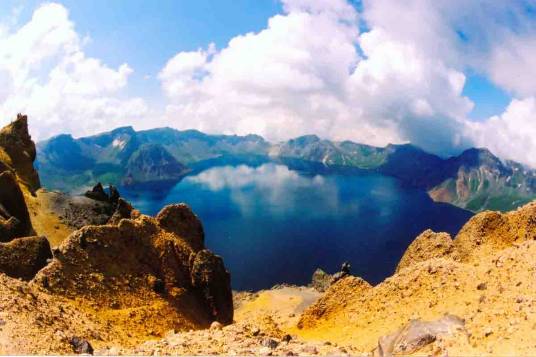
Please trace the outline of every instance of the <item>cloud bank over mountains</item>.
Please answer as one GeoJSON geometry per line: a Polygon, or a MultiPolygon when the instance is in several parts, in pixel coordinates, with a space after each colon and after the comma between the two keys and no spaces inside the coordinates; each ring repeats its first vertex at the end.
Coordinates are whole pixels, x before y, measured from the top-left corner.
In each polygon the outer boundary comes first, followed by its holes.
{"type": "Polygon", "coordinates": [[[195,51],[175,53],[155,76],[160,81],[164,105],[160,108],[149,105],[147,99],[128,96],[128,79],[134,69],[127,64],[112,68],[84,53],[85,38],[77,33],[66,8],[59,4],[47,3],[37,9],[29,22],[17,28],[0,25],[0,112],[2,119],[13,117],[16,112],[26,112],[33,117],[33,135],[42,138],[67,131],[76,136],[91,134],[120,125],[132,124],[136,127],[159,126],[165,125],[181,129],[194,128],[211,133],[260,134],[274,141],[311,133],[337,140],[347,139],[380,146],[390,143],[410,142],[436,154],[450,155],[470,146],[485,146],[501,157],[536,166],[536,33],[535,2],[522,0],[505,2],[464,1],[384,0],[365,1],[357,7],[346,0],[282,0],[283,12],[269,19],[264,30],[237,35],[222,49],[210,44],[195,51]],[[480,122],[468,118],[475,103],[463,95],[467,72],[485,76],[512,95],[512,101],[503,113],[480,122]]]}

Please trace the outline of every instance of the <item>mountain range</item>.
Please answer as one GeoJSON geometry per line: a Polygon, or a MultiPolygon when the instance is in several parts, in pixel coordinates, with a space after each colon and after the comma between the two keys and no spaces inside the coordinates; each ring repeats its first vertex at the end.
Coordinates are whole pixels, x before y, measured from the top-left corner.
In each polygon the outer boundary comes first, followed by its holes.
{"type": "Polygon", "coordinates": [[[488,209],[506,211],[523,205],[536,197],[536,171],[512,161],[502,161],[487,149],[475,148],[469,149],[454,157],[444,158],[426,152],[412,144],[390,145],[382,148],[346,141],[339,142],[321,139],[315,135],[308,135],[274,144],[257,135],[210,135],[194,130],[181,131],[170,128],[160,128],[136,132],[132,127],[122,127],[99,135],[77,138],[67,135],[60,135],[38,143],[36,165],[39,170],[42,183],[46,188],[72,192],[80,192],[97,182],[125,185],[153,182],[176,182],[197,166],[214,159],[226,157],[259,157],[277,161],[291,160],[307,163],[315,163],[334,170],[357,169],[364,172],[375,172],[398,178],[403,184],[425,190],[435,201],[449,203],[475,212],[488,209]]]}

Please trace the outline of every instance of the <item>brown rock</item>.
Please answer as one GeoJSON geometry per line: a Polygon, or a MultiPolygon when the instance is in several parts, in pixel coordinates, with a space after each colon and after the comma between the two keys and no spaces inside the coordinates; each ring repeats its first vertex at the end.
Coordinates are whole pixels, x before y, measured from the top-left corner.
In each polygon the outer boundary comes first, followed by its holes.
{"type": "MultiPolygon", "coordinates": [[[[208,327],[213,320],[226,324],[232,322],[233,310],[229,275],[225,269],[222,260],[206,250],[194,251],[188,241],[181,236],[162,227],[157,219],[142,215],[136,219],[121,219],[117,225],[86,226],[70,235],[59,247],[51,263],[38,273],[35,280],[40,286],[45,285],[50,292],[71,298],[84,298],[101,306],[109,306],[114,301],[123,309],[154,304],[158,301],[166,315],[166,320],[153,313],[145,317],[144,322],[158,332],[180,327],[176,321],[182,321],[185,327],[208,327]]],[[[173,217],[168,216],[168,221],[175,221],[173,217]]],[[[168,214],[172,215],[173,210],[168,210],[168,214]]]]}
{"type": "Polygon", "coordinates": [[[331,284],[331,279],[332,279],[331,275],[326,273],[326,272],[321,269],[317,268],[313,274],[312,279],[312,287],[316,290],[320,292],[323,292],[327,290],[331,284]]]}
{"type": "Polygon", "coordinates": [[[121,219],[126,219],[131,218],[131,216],[133,209],[132,205],[128,202],[122,198],[118,198],[116,203],[116,207],[115,211],[110,219],[109,218],[108,224],[117,224],[119,223],[121,219]]]}
{"type": "Polygon", "coordinates": [[[175,204],[173,205],[168,205],[161,210],[156,217],[156,219],[162,228],[178,235],[188,242],[195,251],[201,250],[204,245],[204,231],[201,223],[197,216],[196,216],[186,204],[175,204]]]}
{"type": "Polygon", "coordinates": [[[27,237],[23,238],[18,238],[8,243],[0,243],[0,271],[14,278],[20,278],[24,280],[31,280],[39,270],[46,266],[48,259],[52,258],[50,247],[48,240],[44,237],[27,237]]]}
{"type": "Polygon", "coordinates": [[[11,171],[0,172],[0,204],[1,208],[0,213],[0,241],[6,242],[18,237],[28,236],[33,234],[33,229],[31,223],[30,218],[23,194],[19,186],[15,176],[11,171]]]}
{"type": "Polygon", "coordinates": [[[17,119],[7,126],[0,130],[0,159],[3,163],[2,167],[8,166],[12,168],[16,173],[18,177],[28,188],[32,193],[40,187],[40,181],[37,172],[33,167],[33,163],[36,157],[36,149],[35,145],[31,139],[28,129],[27,116],[18,114],[17,119]]]}
{"type": "Polygon", "coordinates": [[[230,324],[233,320],[233,307],[232,292],[230,282],[230,273],[225,269],[222,258],[207,250],[201,250],[194,256],[191,271],[192,285],[200,291],[206,302],[212,316],[216,320],[224,324],[230,324]]]}
{"type": "Polygon", "coordinates": [[[488,211],[477,214],[470,219],[459,232],[454,241],[454,246],[462,261],[469,261],[478,256],[482,252],[488,252],[501,250],[508,247],[517,242],[519,242],[536,239],[536,202],[533,202],[511,212],[503,213],[488,211]]]}
{"type": "Polygon", "coordinates": [[[94,350],[90,343],[85,339],[78,337],[74,337],[70,339],[69,343],[70,343],[72,347],[74,352],[78,354],[93,354],[94,350]]]}
{"type": "Polygon", "coordinates": [[[87,191],[86,190],[85,196],[91,199],[99,201],[108,202],[109,202],[110,199],[108,195],[105,191],[101,183],[99,181],[91,190],[87,191]]]}

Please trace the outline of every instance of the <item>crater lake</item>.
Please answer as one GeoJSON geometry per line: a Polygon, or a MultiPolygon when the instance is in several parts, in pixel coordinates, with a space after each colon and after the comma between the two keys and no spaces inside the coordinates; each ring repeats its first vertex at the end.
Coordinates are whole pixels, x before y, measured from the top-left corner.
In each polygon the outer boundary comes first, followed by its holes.
{"type": "Polygon", "coordinates": [[[433,202],[424,191],[405,186],[397,179],[379,174],[347,170],[328,169],[320,165],[273,162],[228,162],[224,160],[198,167],[178,183],[168,184],[150,184],[120,187],[121,194],[143,213],[154,215],[167,204],[184,202],[189,205],[203,222],[206,246],[222,257],[231,274],[233,290],[256,290],[268,288],[281,283],[307,285],[317,267],[331,273],[338,271],[342,262],[350,261],[352,274],[361,277],[374,284],[391,275],[404,251],[417,235],[429,228],[435,231],[445,231],[454,235],[471,216],[471,212],[450,205],[433,202]]]}

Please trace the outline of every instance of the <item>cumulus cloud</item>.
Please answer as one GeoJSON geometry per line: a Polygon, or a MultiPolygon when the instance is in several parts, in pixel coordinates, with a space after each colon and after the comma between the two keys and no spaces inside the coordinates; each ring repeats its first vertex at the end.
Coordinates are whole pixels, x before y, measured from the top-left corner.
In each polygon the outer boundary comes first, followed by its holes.
{"type": "MultiPolygon", "coordinates": [[[[443,80],[452,78],[452,87],[430,83],[442,76],[428,75],[424,84],[435,86],[436,90],[429,87],[425,90],[429,95],[427,100],[437,100],[430,108],[444,107],[455,112],[441,114],[457,120],[442,121],[447,124],[447,130],[436,122],[409,119],[407,128],[416,128],[422,137],[432,141],[444,141],[453,138],[452,143],[465,143],[460,146],[484,146],[503,158],[516,160],[535,167],[536,140],[534,135],[536,112],[534,105],[536,93],[536,74],[533,64],[536,59],[536,23],[532,14],[536,4],[532,1],[520,1],[498,2],[451,0],[447,1],[434,1],[412,0],[402,2],[390,0],[364,1],[364,17],[373,32],[380,29],[389,34],[393,43],[400,45],[413,46],[415,53],[427,62],[423,68],[436,69],[438,74],[443,73],[443,80]],[[463,74],[467,69],[486,76],[498,86],[510,93],[514,97],[504,113],[476,123],[467,118],[467,113],[472,103],[462,103],[461,92],[457,90],[463,86],[463,74]],[[421,124],[428,126],[424,131],[421,124]]],[[[406,65],[407,80],[411,81],[411,73],[413,66],[406,65]]],[[[408,101],[407,95],[403,91],[393,95],[408,101]]],[[[431,115],[427,105],[419,105],[431,115]]],[[[393,113],[390,107],[385,114],[393,113]]],[[[433,146],[422,145],[433,150],[433,146]]],[[[439,149],[439,153],[445,153],[444,149],[439,149]]],[[[418,144],[420,140],[412,140],[418,144]]]]}
{"type": "Polygon", "coordinates": [[[430,57],[412,42],[403,42],[381,27],[376,27],[364,34],[359,33],[358,12],[347,1],[313,1],[287,0],[283,2],[285,13],[271,18],[266,29],[233,38],[225,48],[180,52],[169,61],[160,73],[163,88],[170,101],[166,114],[174,124],[184,128],[193,126],[201,130],[216,132],[248,133],[255,132],[274,140],[284,139],[307,133],[316,133],[333,139],[351,139],[374,145],[409,141],[435,152],[449,153],[467,143],[457,128],[464,125],[462,119],[471,108],[470,100],[461,96],[465,77],[462,72],[449,67],[435,56],[430,57]]]}
{"type": "Polygon", "coordinates": [[[472,123],[472,134],[475,145],[488,148],[494,153],[502,158],[516,161],[520,161],[533,167],[536,167],[536,100],[534,97],[522,99],[514,99],[500,116],[494,116],[482,123],[472,123]]]}
{"type": "Polygon", "coordinates": [[[133,121],[143,116],[149,110],[142,98],[119,99],[118,92],[125,87],[132,70],[127,64],[122,64],[116,69],[108,67],[98,59],[89,57],[83,51],[83,40],[77,33],[65,7],[54,3],[47,3],[36,9],[30,21],[16,30],[0,32],[0,84],[0,116],[4,124],[18,112],[28,113],[32,119],[31,131],[35,138],[40,139],[56,134],[67,132],[77,135],[87,135],[133,121]]]}
{"type": "MultiPolygon", "coordinates": [[[[212,47],[207,50],[179,53],[168,62],[160,74],[163,88],[171,102],[167,109],[168,115],[180,127],[196,126],[200,130],[243,133],[255,132],[276,138],[303,133],[308,127],[310,132],[317,130],[329,131],[331,123],[329,117],[343,115],[346,80],[349,72],[359,58],[355,48],[358,32],[354,24],[346,22],[348,14],[341,18],[333,11],[324,12],[320,6],[306,6],[298,2],[287,2],[286,6],[291,12],[271,18],[266,29],[258,33],[250,33],[233,38],[224,49],[216,50],[212,47]]],[[[350,15],[358,16],[353,8],[349,6],[350,15]]]]}
{"type": "MultiPolygon", "coordinates": [[[[271,18],[265,30],[235,37],[222,49],[209,48],[191,52],[180,52],[167,63],[159,77],[169,101],[166,113],[171,122],[178,127],[192,127],[211,132],[246,133],[255,132],[274,140],[286,139],[300,134],[315,133],[334,139],[349,139],[375,145],[411,142],[427,150],[444,156],[458,153],[469,146],[480,145],[494,148],[499,141],[495,133],[502,122],[505,137],[516,134],[509,123],[516,121],[521,127],[529,125],[530,115],[522,115],[513,108],[532,101],[536,85],[533,67],[536,39],[533,20],[527,12],[527,2],[435,1],[414,0],[406,1],[384,0],[364,1],[362,14],[346,0],[283,0],[284,13],[271,18]],[[517,96],[505,113],[482,123],[475,123],[467,118],[475,103],[462,95],[468,70],[486,75],[494,82],[517,96]],[[368,31],[359,33],[360,20],[366,23],[368,31]]],[[[534,164],[528,153],[509,147],[509,151],[498,148],[494,151],[503,156],[534,164]]]]}
{"type": "Polygon", "coordinates": [[[521,97],[532,96],[536,95],[536,69],[534,65],[536,62],[536,33],[532,36],[509,36],[501,45],[494,48],[491,54],[488,67],[491,78],[497,84],[521,97]]]}

